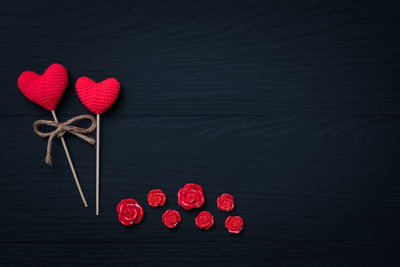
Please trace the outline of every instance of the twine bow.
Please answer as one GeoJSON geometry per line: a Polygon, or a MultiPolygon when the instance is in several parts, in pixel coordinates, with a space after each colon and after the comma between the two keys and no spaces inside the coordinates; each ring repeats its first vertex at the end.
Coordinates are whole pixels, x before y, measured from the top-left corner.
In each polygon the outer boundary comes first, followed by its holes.
{"type": "Polygon", "coordinates": [[[74,117],[69,120],[65,122],[59,122],[48,120],[38,120],[34,122],[33,127],[35,133],[41,137],[45,138],[49,137],[47,147],[47,151],[45,161],[48,165],[52,165],[51,158],[51,150],[53,138],[56,137],[60,138],[67,132],[71,133],[83,140],[93,145],[95,144],[95,140],[92,138],[85,135],[91,132],[96,129],[96,120],[92,115],[84,114],[86,115],[81,115],[74,117]],[[87,119],[91,120],[91,125],[87,128],[82,128],[75,126],[70,125],[77,121],[83,119],[87,119]],[[55,131],[47,132],[42,132],[37,128],[41,125],[46,125],[56,127],[55,131]]]}

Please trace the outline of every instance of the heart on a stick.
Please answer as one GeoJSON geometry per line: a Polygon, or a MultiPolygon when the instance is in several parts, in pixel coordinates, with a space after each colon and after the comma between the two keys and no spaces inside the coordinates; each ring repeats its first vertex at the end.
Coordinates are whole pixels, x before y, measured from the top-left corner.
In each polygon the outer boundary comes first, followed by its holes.
{"type": "Polygon", "coordinates": [[[109,78],[99,83],[98,83],[87,77],[80,77],[76,83],[76,90],[79,97],[83,104],[92,112],[96,114],[101,114],[103,113],[112,106],[118,97],[120,89],[120,85],[118,81],[114,78],[109,78]]]}
{"type": "Polygon", "coordinates": [[[77,93],[82,103],[92,112],[96,114],[97,127],[96,130],[96,215],[99,215],[100,209],[100,196],[99,198],[100,190],[100,122],[100,115],[110,108],[114,103],[118,97],[120,89],[120,85],[118,81],[114,78],[109,78],[99,83],[98,83],[87,77],[80,77],[77,81],[75,86],[76,86],[77,93]]]}
{"type": "Polygon", "coordinates": [[[28,99],[37,104],[50,111],[55,109],[62,97],[62,95],[66,88],[68,83],[68,74],[66,68],[60,64],[54,63],[48,67],[42,75],[40,75],[32,71],[25,71],[19,76],[17,84],[20,90],[28,99]]]}

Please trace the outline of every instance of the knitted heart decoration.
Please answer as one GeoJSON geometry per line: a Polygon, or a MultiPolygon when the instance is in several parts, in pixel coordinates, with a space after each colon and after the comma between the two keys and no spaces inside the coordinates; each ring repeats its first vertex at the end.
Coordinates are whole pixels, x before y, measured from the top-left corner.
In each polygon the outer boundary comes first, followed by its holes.
{"type": "Polygon", "coordinates": [[[101,114],[103,113],[112,106],[118,97],[120,89],[120,85],[118,81],[114,78],[109,78],[99,83],[97,83],[91,79],[87,77],[80,77],[76,83],[76,87],[77,93],[82,103],[92,112],[96,114],[101,114]]]}
{"type": "Polygon", "coordinates": [[[17,84],[20,90],[28,99],[37,104],[50,111],[55,109],[62,97],[62,95],[66,88],[68,83],[68,74],[66,68],[58,63],[54,63],[48,67],[42,75],[40,75],[32,71],[25,71],[19,76],[17,84]]]}

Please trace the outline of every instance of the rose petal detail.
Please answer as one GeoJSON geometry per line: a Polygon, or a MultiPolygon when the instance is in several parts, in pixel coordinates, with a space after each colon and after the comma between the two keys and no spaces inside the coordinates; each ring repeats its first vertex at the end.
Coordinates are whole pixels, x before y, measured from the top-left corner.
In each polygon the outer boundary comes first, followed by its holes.
{"type": "Polygon", "coordinates": [[[130,198],[128,199],[122,199],[118,204],[116,208],[118,214],[118,218],[122,225],[129,226],[131,225],[140,223],[143,217],[143,210],[142,208],[135,199],[130,198]]]}
{"type": "Polygon", "coordinates": [[[164,205],[166,201],[166,197],[164,193],[163,193],[161,189],[153,189],[155,190],[151,190],[148,194],[148,203],[151,207],[155,207],[162,206],[164,205]]]}
{"type": "Polygon", "coordinates": [[[198,228],[199,227],[201,229],[208,229],[214,224],[214,220],[213,216],[210,212],[206,211],[203,211],[199,213],[199,215],[195,218],[195,222],[198,228]]]}
{"type": "Polygon", "coordinates": [[[171,228],[175,228],[181,220],[181,216],[179,212],[176,210],[172,210],[168,209],[162,216],[162,220],[166,227],[171,228]]]}
{"type": "Polygon", "coordinates": [[[225,226],[227,229],[229,233],[236,234],[240,233],[242,231],[244,224],[243,219],[239,216],[230,216],[226,219],[225,224],[225,226]]]}
{"type": "Polygon", "coordinates": [[[222,211],[226,212],[231,211],[233,210],[235,205],[234,204],[233,196],[230,194],[225,193],[218,197],[217,200],[217,207],[222,211]]]}
{"type": "Polygon", "coordinates": [[[193,209],[196,208],[200,208],[204,203],[204,197],[203,190],[201,186],[193,183],[189,183],[179,190],[178,195],[178,204],[183,208],[187,210],[193,209]]]}

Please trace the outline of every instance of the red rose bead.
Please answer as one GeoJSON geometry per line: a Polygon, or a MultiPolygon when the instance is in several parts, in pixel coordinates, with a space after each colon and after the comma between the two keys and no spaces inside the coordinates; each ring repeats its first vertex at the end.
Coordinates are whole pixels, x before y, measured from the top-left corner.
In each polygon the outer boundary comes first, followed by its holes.
{"type": "Polygon", "coordinates": [[[165,225],[169,228],[173,228],[176,227],[181,220],[181,217],[178,211],[176,210],[167,210],[162,216],[162,220],[165,225]]]}
{"type": "Polygon", "coordinates": [[[217,199],[217,207],[222,211],[231,211],[234,209],[234,205],[233,196],[229,194],[224,193],[219,197],[217,199]]]}
{"type": "Polygon", "coordinates": [[[241,217],[237,216],[230,216],[226,219],[225,224],[225,226],[228,230],[229,233],[236,234],[240,233],[243,228],[244,224],[243,220],[241,217]]]}
{"type": "Polygon", "coordinates": [[[195,218],[195,222],[197,226],[198,227],[202,229],[209,229],[214,223],[213,215],[209,212],[207,211],[203,211],[195,218]]]}
{"type": "Polygon", "coordinates": [[[135,199],[129,198],[130,199],[125,199],[121,200],[117,206],[116,211],[117,209],[118,217],[119,221],[124,225],[127,226],[140,223],[143,217],[143,210],[142,208],[135,199]]]}
{"type": "Polygon", "coordinates": [[[189,183],[179,190],[178,195],[178,204],[185,209],[188,210],[196,208],[200,208],[204,203],[204,199],[203,190],[201,186],[193,183],[189,183]]]}
{"type": "Polygon", "coordinates": [[[161,189],[153,189],[155,190],[151,190],[148,194],[148,204],[152,207],[162,206],[164,205],[166,201],[166,197],[164,193],[163,193],[161,189]]]}

